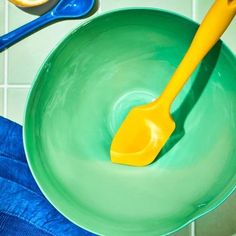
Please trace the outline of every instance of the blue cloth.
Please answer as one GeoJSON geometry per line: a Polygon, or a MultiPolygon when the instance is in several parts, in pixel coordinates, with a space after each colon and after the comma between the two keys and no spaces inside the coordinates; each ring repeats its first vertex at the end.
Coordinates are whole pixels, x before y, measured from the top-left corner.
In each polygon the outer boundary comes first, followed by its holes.
{"type": "Polygon", "coordinates": [[[94,235],[76,226],[65,218],[48,202],[41,192],[34,180],[27,164],[23,147],[22,132],[22,127],[19,125],[0,116],[0,235],[9,236],[63,236],[94,235]]]}

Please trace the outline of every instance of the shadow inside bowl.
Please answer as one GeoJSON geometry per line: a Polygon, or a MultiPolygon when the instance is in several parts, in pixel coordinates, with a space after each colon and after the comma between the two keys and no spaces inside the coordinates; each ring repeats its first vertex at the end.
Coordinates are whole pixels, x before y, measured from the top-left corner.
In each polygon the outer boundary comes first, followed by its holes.
{"type": "Polygon", "coordinates": [[[176,128],[158,156],[157,161],[173,148],[184,136],[185,134],[184,124],[186,119],[194,107],[201,96],[213,72],[218,60],[220,53],[222,45],[222,41],[218,41],[218,42],[206,56],[203,60],[201,64],[197,75],[190,90],[186,96],[184,100],[180,106],[172,115],[173,118],[176,124],[176,128]]]}

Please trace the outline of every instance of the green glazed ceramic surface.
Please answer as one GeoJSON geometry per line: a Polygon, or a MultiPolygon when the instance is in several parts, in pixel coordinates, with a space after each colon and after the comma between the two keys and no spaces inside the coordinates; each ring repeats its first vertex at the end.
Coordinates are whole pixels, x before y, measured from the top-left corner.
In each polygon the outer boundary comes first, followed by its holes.
{"type": "Polygon", "coordinates": [[[152,9],[128,9],[99,16],[76,30],[66,37],[47,59],[37,76],[29,97],[25,116],[24,139],[28,160],[32,171],[40,187],[52,204],[67,217],[78,225],[98,234],[117,236],[160,235],[172,232],[219,205],[234,190],[236,183],[236,59],[220,41],[204,60],[176,100],[172,108],[173,115],[178,127],[155,162],[149,166],[140,168],[111,164],[109,150],[113,135],[132,106],[146,103],[159,96],[186,51],[197,28],[197,24],[185,18],[173,14],[152,9]]]}

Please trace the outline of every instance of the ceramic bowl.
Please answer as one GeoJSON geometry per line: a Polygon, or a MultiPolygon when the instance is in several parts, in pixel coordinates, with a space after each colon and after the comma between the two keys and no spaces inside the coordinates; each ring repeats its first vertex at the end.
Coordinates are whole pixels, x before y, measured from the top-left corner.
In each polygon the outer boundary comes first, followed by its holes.
{"type": "Polygon", "coordinates": [[[145,167],[134,167],[112,164],[109,155],[110,145],[114,134],[131,107],[149,102],[159,96],[188,48],[198,25],[190,20],[175,14],[154,9],[126,9],[109,13],[96,17],[70,33],[53,51],[46,60],[37,75],[28,99],[24,124],[24,142],[29,164],[36,181],[47,198],[61,213],[76,224],[97,234],[117,236],[160,235],[171,233],[210,211],[224,201],[235,188],[236,180],[236,58],[220,40],[194,73],[172,106],[172,113],[177,125],[176,130],[154,163],[145,167]]]}

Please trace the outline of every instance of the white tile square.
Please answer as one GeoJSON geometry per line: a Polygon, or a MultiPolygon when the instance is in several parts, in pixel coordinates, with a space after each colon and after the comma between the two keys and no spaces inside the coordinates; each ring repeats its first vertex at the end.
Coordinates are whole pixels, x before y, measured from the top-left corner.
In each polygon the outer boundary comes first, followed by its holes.
{"type": "Polygon", "coordinates": [[[4,113],[4,91],[1,87],[0,89],[0,116],[3,116],[4,115],[3,111],[4,113]]]}
{"type": "Polygon", "coordinates": [[[0,84],[1,86],[4,82],[4,55],[2,52],[0,55],[0,84]]]}
{"type": "Polygon", "coordinates": [[[0,2],[0,34],[3,34],[4,32],[5,17],[5,2],[6,1],[2,0],[0,2]]]}
{"type": "Polygon", "coordinates": [[[28,88],[10,88],[8,89],[7,100],[7,118],[8,118],[20,124],[23,124],[23,117],[26,104],[26,101],[29,90],[28,88]]]}
{"type": "MultiPolygon", "coordinates": [[[[5,18],[5,2],[6,1],[2,0],[0,2],[0,35],[3,35],[4,34],[5,18]]],[[[4,54],[0,52],[0,85],[3,84],[4,78],[4,54]]]]}
{"type": "Polygon", "coordinates": [[[145,7],[158,8],[170,11],[176,12],[176,13],[184,15],[188,17],[191,17],[192,11],[192,1],[190,0],[183,0],[179,1],[173,0],[102,0],[100,1],[101,7],[101,11],[103,12],[112,10],[120,8],[131,7],[145,7]]]}

